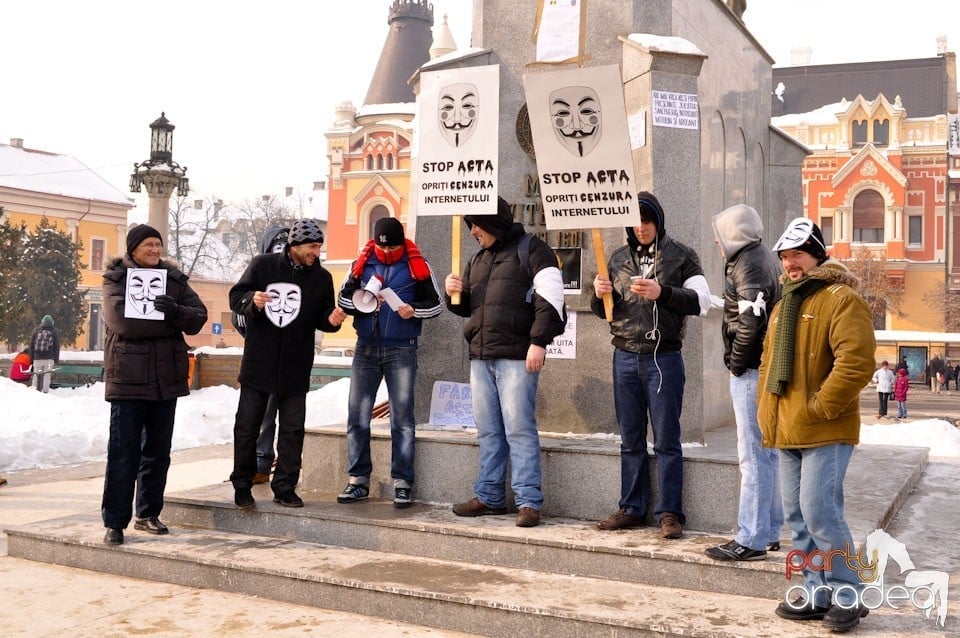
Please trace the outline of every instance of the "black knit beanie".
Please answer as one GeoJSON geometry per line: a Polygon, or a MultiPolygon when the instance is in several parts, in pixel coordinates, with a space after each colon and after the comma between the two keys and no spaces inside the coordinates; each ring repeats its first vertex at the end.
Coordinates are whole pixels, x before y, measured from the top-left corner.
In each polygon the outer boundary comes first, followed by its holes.
{"type": "Polygon", "coordinates": [[[402,223],[394,217],[385,217],[376,221],[374,228],[373,238],[378,246],[400,246],[404,244],[405,235],[402,223]]]}
{"type": "Polygon", "coordinates": [[[127,233],[126,242],[127,254],[132,256],[132,252],[146,239],[152,237],[158,238],[163,244],[163,239],[159,232],[154,228],[145,224],[141,224],[134,227],[127,233]]]}

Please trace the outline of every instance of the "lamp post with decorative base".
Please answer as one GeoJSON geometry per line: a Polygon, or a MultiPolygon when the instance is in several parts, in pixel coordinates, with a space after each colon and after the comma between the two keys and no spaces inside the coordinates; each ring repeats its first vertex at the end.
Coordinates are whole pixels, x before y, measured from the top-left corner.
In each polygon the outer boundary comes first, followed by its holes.
{"type": "Polygon", "coordinates": [[[189,192],[189,182],[186,176],[187,167],[182,167],[172,158],[173,134],[174,126],[162,112],[160,117],[150,124],[151,134],[151,150],[149,159],[143,162],[134,164],[134,171],[130,177],[130,191],[136,193],[141,192],[141,185],[146,187],[149,199],[148,223],[160,233],[164,241],[164,253],[169,242],[169,199],[176,188],[178,196],[186,196],[189,192]]]}

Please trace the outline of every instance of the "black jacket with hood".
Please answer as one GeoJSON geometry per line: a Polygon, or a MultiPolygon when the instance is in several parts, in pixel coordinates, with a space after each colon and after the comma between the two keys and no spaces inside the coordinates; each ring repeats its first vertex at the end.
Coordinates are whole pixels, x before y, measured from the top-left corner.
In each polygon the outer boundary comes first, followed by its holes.
{"type": "Polygon", "coordinates": [[[207,309],[193,289],[189,285],[187,276],[168,261],[161,260],[156,268],[167,271],[166,295],[172,297],[179,307],[175,317],[168,313],[163,321],[125,317],[127,294],[127,270],[140,267],[128,256],[112,259],[107,265],[103,277],[103,297],[106,340],[104,354],[105,400],[166,400],[188,395],[188,346],[182,334],[197,335],[207,320],[207,309]]]}
{"type": "Polygon", "coordinates": [[[741,204],[729,208],[712,217],[715,235],[726,258],[722,331],[725,365],[734,376],[740,376],[748,369],[759,369],[763,343],[770,312],[780,297],[780,276],[783,271],[779,261],[772,251],[761,243],[762,223],[755,209],[741,204]]]}
{"type": "MultiPolygon", "coordinates": [[[[656,240],[648,246],[643,246],[635,235],[633,227],[626,227],[627,244],[615,250],[608,261],[609,277],[613,287],[613,319],[610,325],[613,346],[623,350],[643,354],[681,350],[685,318],[689,315],[699,315],[705,312],[698,291],[685,286],[693,277],[700,277],[706,285],[699,258],[691,248],[668,237],[665,232],[663,209],[653,195],[645,193],[641,195],[648,211],[652,212],[657,229],[656,240]],[[652,256],[654,263],[654,275],[661,287],[661,296],[655,301],[650,301],[630,292],[631,276],[641,276],[640,254],[652,256]]],[[[591,309],[598,317],[605,318],[604,301],[591,295],[591,309]]]]}
{"type": "Polygon", "coordinates": [[[496,359],[525,360],[531,343],[545,348],[565,329],[566,313],[563,297],[562,277],[555,254],[546,243],[535,236],[531,238],[528,266],[521,264],[517,243],[526,233],[522,224],[514,222],[512,212],[506,202],[501,199],[497,215],[465,216],[464,221],[471,226],[476,224],[496,237],[497,241],[489,248],[481,249],[464,268],[461,304],[451,305],[449,295],[445,295],[446,305],[454,314],[469,318],[463,330],[471,359],[491,360],[496,359]],[[527,298],[533,286],[536,291],[527,298]]]}
{"type": "MultiPolygon", "coordinates": [[[[286,241],[290,230],[288,227],[280,227],[271,225],[265,231],[261,238],[260,245],[260,254],[266,254],[279,251],[275,249],[275,243],[279,241],[281,246],[280,252],[285,248],[286,241]],[[281,239],[277,240],[280,235],[281,239]]],[[[246,337],[246,318],[235,311],[231,313],[231,323],[234,328],[242,337],[246,337]]]]}

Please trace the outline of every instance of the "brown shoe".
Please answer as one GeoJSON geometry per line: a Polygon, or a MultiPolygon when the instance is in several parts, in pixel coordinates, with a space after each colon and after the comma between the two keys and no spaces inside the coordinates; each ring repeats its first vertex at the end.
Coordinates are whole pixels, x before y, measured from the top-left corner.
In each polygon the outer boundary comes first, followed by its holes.
{"type": "Polygon", "coordinates": [[[631,516],[626,513],[626,508],[622,508],[596,524],[597,529],[608,531],[629,528],[640,527],[644,525],[643,519],[631,516]]]}
{"type": "Polygon", "coordinates": [[[262,484],[270,482],[270,475],[267,473],[261,473],[257,472],[252,480],[252,484],[262,484]]]}
{"type": "Polygon", "coordinates": [[[668,512],[661,515],[660,525],[661,537],[667,539],[679,539],[682,535],[682,527],[676,514],[668,512]]]}
{"type": "Polygon", "coordinates": [[[506,507],[496,508],[489,507],[481,502],[478,498],[475,497],[466,502],[454,505],[452,509],[454,513],[459,516],[464,516],[471,517],[487,515],[502,515],[507,513],[506,507]]]}
{"type": "Polygon", "coordinates": [[[520,507],[516,519],[516,527],[534,527],[538,525],[540,521],[540,515],[539,511],[528,507],[520,507]]]}

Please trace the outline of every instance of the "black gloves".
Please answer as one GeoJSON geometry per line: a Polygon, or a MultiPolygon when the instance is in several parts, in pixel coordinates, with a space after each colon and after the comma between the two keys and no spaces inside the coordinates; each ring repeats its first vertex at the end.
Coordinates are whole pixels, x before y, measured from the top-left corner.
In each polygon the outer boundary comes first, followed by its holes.
{"type": "Polygon", "coordinates": [[[171,318],[176,317],[179,312],[179,307],[173,299],[173,298],[167,295],[160,295],[155,298],[154,303],[155,308],[171,318]]]}

